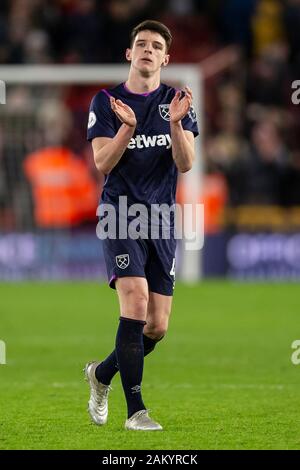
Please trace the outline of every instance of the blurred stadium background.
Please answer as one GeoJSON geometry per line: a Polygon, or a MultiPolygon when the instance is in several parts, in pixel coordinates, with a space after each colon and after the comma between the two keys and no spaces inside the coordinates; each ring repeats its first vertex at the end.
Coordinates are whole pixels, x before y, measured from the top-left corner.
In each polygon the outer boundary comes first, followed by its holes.
{"type": "MultiPolygon", "coordinates": [[[[124,54],[131,28],[144,18],[155,18],[164,22],[171,28],[174,38],[171,52],[172,64],[193,64],[199,67],[203,81],[204,108],[200,117],[203,171],[202,184],[197,199],[205,204],[205,246],[199,259],[200,269],[204,277],[216,277],[274,279],[298,279],[300,275],[299,227],[300,223],[300,175],[299,106],[292,103],[292,82],[299,77],[299,47],[300,3],[296,0],[234,0],[146,1],[116,0],[106,1],[84,0],[16,0],[0,2],[0,57],[2,75],[8,72],[6,105],[0,105],[0,280],[75,278],[98,278],[104,275],[100,246],[95,236],[95,208],[101,190],[102,178],[94,168],[90,145],[85,141],[87,113],[91,97],[100,88],[114,83],[70,84],[37,83],[41,74],[38,69],[30,73],[26,83],[22,83],[22,68],[8,70],[3,66],[54,65],[99,65],[99,78],[102,64],[124,63],[124,54]]],[[[180,201],[184,185],[179,185],[178,196],[180,201]]]]}
{"type": "MultiPolygon", "coordinates": [[[[169,346],[175,354],[179,343],[191,361],[186,380],[200,368],[193,380],[201,385],[191,404],[195,429],[185,430],[178,409],[178,428],[184,431],[174,440],[144,441],[129,444],[156,448],[253,447],[300,448],[295,410],[299,409],[297,368],[290,365],[290,345],[299,332],[299,295],[296,284],[300,277],[300,107],[292,102],[292,82],[300,78],[300,0],[103,0],[1,0],[0,5],[0,79],[7,82],[6,104],[0,104],[0,281],[85,281],[106,279],[101,243],[96,236],[96,209],[103,180],[94,167],[90,144],[85,140],[89,102],[97,90],[122,80],[87,80],[81,83],[51,82],[41,74],[74,65],[82,70],[95,66],[100,78],[106,64],[125,64],[124,53],[132,27],[147,18],[160,20],[170,27],[174,39],[171,52],[171,64],[186,64],[187,78],[190,63],[200,72],[202,88],[193,92],[204,100],[198,103],[201,133],[196,176],[199,184],[188,186],[186,174],[179,183],[178,202],[185,201],[187,187],[200,188],[192,196],[205,204],[205,245],[198,258],[193,255],[202,283],[195,287],[179,285],[169,346]],[[227,280],[276,281],[286,283],[282,292],[271,286],[248,285],[238,288],[227,280]],[[196,420],[198,406],[206,410],[202,424],[196,420]],[[179,317],[187,304],[190,310],[189,322],[179,317]],[[201,424],[206,429],[204,442],[196,437],[201,424]],[[254,416],[258,409],[260,414],[257,422],[244,420],[246,416],[254,416]],[[202,280],[219,278],[225,283],[207,284],[202,280]],[[224,437],[222,431],[228,424],[231,434],[224,437]],[[285,398],[284,411],[277,413],[285,398]],[[222,349],[223,354],[220,364],[217,357],[222,349]]],[[[11,438],[2,438],[3,448],[38,448],[45,444],[49,423],[40,434],[23,436],[21,428],[37,427],[35,416],[45,414],[45,406],[35,394],[37,386],[43,390],[50,402],[59,388],[58,408],[66,423],[74,427],[69,395],[60,403],[69,383],[78,393],[76,400],[77,413],[86,397],[74,376],[85,356],[105,354],[112,343],[115,325],[110,325],[112,311],[118,308],[109,291],[92,284],[56,284],[35,288],[2,282],[0,286],[0,336],[11,348],[7,359],[15,368],[1,368],[1,375],[7,379],[7,386],[2,382],[3,403],[19,396],[11,396],[11,383],[18,390],[16,374],[24,379],[27,410],[19,424],[17,407],[3,411],[11,438]],[[99,346],[96,331],[92,337],[80,314],[84,312],[90,326],[97,321],[100,328],[98,301],[105,319],[105,341],[99,346]],[[29,384],[20,361],[22,357],[31,371],[32,380],[29,384]],[[44,370],[39,354],[44,358],[48,374],[44,370]],[[49,382],[53,385],[52,394],[47,392],[49,382]],[[11,424],[15,417],[15,435],[11,424]]],[[[105,446],[105,442],[95,444],[96,432],[84,427],[73,440],[57,427],[48,448],[105,446]]],[[[163,400],[183,402],[180,389],[170,392],[175,364],[164,343],[160,351],[166,351],[163,372],[169,394],[163,400]]],[[[120,435],[116,444],[106,430],[107,446],[127,445],[120,435]]],[[[183,276],[183,265],[179,263],[178,279],[183,276]]],[[[151,358],[153,370],[160,363],[151,358]]]]}

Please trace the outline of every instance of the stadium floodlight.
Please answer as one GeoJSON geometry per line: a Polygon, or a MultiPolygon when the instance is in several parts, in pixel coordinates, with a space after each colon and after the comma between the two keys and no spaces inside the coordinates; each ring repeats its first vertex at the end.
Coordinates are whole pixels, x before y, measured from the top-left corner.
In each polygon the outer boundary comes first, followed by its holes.
{"type": "MultiPolygon", "coordinates": [[[[0,79],[8,85],[86,85],[106,83],[112,84],[116,84],[126,80],[128,75],[128,65],[124,64],[99,64],[97,65],[52,65],[42,66],[38,65],[12,66],[0,66],[0,79]]],[[[199,198],[203,171],[202,164],[202,153],[201,148],[202,136],[203,106],[202,83],[200,67],[194,64],[171,64],[162,70],[162,81],[175,86],[180,87],[187,85],[192,89],[193,95],[193,105],[197,116],[200,135],[195,141],[196,158],[192,170],[181,177],[182,181],[183,195],[182,193],[183,202],[193,204],[199,203],[199,198]]],[[[201,276],[200,257],[202,253],[193,251],[183,250],[181,261],[181,279],[186,282],[196,282],[201,276]]],[[[200,227],[195,227],[196,231],[200,227]]]]}

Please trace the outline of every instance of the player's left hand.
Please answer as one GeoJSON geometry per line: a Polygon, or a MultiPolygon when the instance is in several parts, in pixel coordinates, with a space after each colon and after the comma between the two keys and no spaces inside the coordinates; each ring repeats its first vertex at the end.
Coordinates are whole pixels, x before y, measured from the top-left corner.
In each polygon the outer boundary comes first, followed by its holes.
{"type": "Polygon", "coordinates": [[[192,93],[191,89],[187,86],[184,88],[185,94],[185,96],[181,99],[180,99],[182,91],[178,90],[175,95],[170,104],[169,110],[170,114],[170,121],[175,123],[181,121],[188,112],[192,104],[192,93]]]}

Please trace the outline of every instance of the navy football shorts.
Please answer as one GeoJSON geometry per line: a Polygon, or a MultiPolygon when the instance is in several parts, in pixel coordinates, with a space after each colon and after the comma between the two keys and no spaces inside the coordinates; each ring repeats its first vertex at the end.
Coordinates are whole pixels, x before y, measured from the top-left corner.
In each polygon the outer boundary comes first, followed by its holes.
{"type": "Polygon", "coordinates": [[[115,282],[117,278],[131,276],[142,277],[146,278],[148,285],[150,291],[164,295],[172,296],[175,282],[175,261],[176,239],[139,239],[135,240],[128,238],[124,240],[114,240],[108,239],[102,240],[106,266],[110,287],[115,288],[115,282]]]}

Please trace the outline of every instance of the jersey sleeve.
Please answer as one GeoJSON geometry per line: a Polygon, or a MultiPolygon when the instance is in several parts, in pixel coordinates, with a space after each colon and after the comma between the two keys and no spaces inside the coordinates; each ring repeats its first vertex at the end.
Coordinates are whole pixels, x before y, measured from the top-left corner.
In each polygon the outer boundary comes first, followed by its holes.
{"type": "Polygon", "coordinates": [[[187,130],[193,132],[194,136],[195,137],[199,135],[199,131],[198,129],[196,112],[195,111],[193,105],[190,108],[189,112],[187,114],[182,120],[182,126],[184,130],[187,130]]]}
{"type": "Polygon", "coordinates": [[[109,95],[104,91],[102,90],[94,96],[91,102],[89,110],[88,124],[87,129],[87,140],[90,141],[97,137],[107,137],[112,138],[115,136],[116,132],[114,124],[114,114],[110,106],[109,95]]]}

